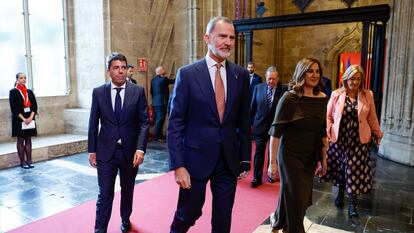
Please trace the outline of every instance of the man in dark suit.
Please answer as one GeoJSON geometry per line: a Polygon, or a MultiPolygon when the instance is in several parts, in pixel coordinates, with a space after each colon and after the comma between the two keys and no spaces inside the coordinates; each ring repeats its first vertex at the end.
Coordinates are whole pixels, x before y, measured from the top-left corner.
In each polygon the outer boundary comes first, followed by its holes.
{"type": "Polygon", "coordinates": [[[155,119],[154,130],[154,140],[161,142],[165,142],[162,139],[162,131],[165,118],[169,99],[169,85],[174,83],[176,79],[170,79],[166,77],[166,73],[163,67],[160,66],[156,68],[156,76],[152,79],[151,84],[152,107],[153,107],[155,119]]]}
{"type": "Polygon", "coordinates": [[[249,104],[251,101],[252,97],[254,89],[254,88],[257,84],[262,83],[262,78],[258,75],[255,72],[255,64],[253,62],[249,62],[247,66],[247,69],[249,73],[250,83],[250,95],[249,104]]]}
{"type": "Polygon", "coordinates": [[[132,78],[132,77],[134,73],[134,66],[129,64],[128,63],[127,70],[127,76],[126,80],[129,82],[136,84],[137,84],[136,80],[132,78]]]}
{"type": "Polygon", "coordinates": [[[249,119],[250,109],[248,101],[249,82],[248,73],[245,69],[226,60],[234,46],[235,32],[231,19],[223,17],[215,17],[208,23],[204,39],[208,46],[208,52],[206,57],[192,64],[182,67],[178,71],[172,99],[167,136],[170,169],[174,170],[176,183],[180,186],[177,209],[170,229],[171,233],[186,232],[202,214],[202,208],[205,198],[206,186],[209,180],[213,197],[212,218],[212,233],[230,233],[231,218],[238,176],[250,170],[250,158],[251,144],[249,128],[249,119]]]}
{"type": "Polygon", "coordinates": [[[328,99],[331,95],[332,91],[332,86],[331,81],[328,77],[324,76],[322,78],[323,85],[324,83],[324,88],[323,92],[328,96],[328,99]]]}
{"type": "Polygon", "coordinates": [[[90,165],[97,168],[97,172],[99,189],[99,194],[96,206],[96,211],[95,232],[106,232],[111,213],[114,194],[114,189],[115,181],[118,171],[120,175],[121,195],[121,216],[122,220],[121,229],[123,233],[130,229],[130,217],[132,210],[133,193],[138,167],[143,161],[147,143],[147,139],[149,124],[147,107],[145,94],[143,88],[126,81],[127,60],[124,55],[117,53],[113,53],[107,57],[107,72],[111,79],[111,81],[94,89],[92,96],[92,102],[89,122],[88,141],[88,148],[90,165]]]}
{"type": "MultiPolygon", "coordinates": [[[[251,120],[253,127],[253,132],[256,143],[256,148],[254,158],[254,175],[253,180],[250,187],[255,188],[262,184],[262,177],[264,162],[266,145],[269,138],[268,132],[271,126],[275,113],[277,104],[284,92],[284,89],[279,81],[279,73],[276,67],[272,66],[266,70],[266,83],[263,83],[256,85],[252,96],[251,107],[251,120]]],[[[268,178],[269,182],[273,183],[274,179],[268,178]]]]}

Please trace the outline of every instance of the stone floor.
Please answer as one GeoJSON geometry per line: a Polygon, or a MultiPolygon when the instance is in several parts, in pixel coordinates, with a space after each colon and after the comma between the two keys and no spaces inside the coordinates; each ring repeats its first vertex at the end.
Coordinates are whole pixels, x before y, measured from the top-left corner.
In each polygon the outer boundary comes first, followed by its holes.
{"type": "MultiPolygon", "coordinates": [[[[0,232],[4,232],[17,227],[40,219],[84,203],[97,197],[97,190],[96,171],[89,166],[86,153],[78,154],[48,161],[35,163],[35,169],[25,170],[18,167],[0,170],[0,232]]],[[[374,184],[375,188],[373,193],[361,197],[360,206],[361,217],[350,220],[347,216],[347,209],[337,209],[333,204],[335,190],[328,184],[320,184],[315,181],[313,197],[313,205],[308,209],[305,221],[307,232],[414,232],[414,168],[401,165],[379,158],[376,161],[376,170],[374,184]]],[[[142,182],[164,173],[168,171],[167,150],[166,145],[158,142],[151,142],[148,146],[148,151],[144,163],[140,168],[136,183],[142,182]]],[[[254,233],[269,232],[269,220],[267,219],[258,227],[254,233]]]]}

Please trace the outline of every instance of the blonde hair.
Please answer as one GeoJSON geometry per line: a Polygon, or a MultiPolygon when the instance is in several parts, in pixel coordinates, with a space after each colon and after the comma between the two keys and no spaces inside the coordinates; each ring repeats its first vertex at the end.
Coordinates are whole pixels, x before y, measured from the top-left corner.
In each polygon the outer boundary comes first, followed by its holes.
{"type": "Polygon", "coordinates": [[[323,76],[322,69],[320,62],[316,59],[312,58],[302,58],[297,64],[292,78],[289,84],[290,89],[293,89],[294,92],[300,96],[302,96],[304,91],[304,86],[306,81],[305,78],[305,74],[310,68],[314,63],[318,64],[320,77],[317,85],[313,89],[313,95],[317,95],[321,92],[323,88],[322,77],[323,76]]]}
{"type": "Polygon", "coordinates": [[[363,93],[365,92],[365,86],[364,88],[365,80],[365,73],[361,65],[352,65],[348,67],[342,77],[342,85],[340,89],[342,93],[349,89],[348,88],[347,80],[351,79],[354,76],[359,73],[361,74],[361,80],[360,85],[357,90],[363,93]]]}

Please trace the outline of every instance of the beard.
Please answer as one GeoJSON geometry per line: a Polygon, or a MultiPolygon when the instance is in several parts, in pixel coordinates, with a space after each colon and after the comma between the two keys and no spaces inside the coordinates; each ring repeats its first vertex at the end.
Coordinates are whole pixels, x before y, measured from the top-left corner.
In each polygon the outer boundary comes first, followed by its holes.
{"type": "Polygon", "coordinates": [[[209,44],[208,43],[208,48],[218,57],[225,59],[226,59],[230,56],[231,52],[230,48],[227,52],[225,52],[219,49],[217,49],[213,46],[209,44]]]}

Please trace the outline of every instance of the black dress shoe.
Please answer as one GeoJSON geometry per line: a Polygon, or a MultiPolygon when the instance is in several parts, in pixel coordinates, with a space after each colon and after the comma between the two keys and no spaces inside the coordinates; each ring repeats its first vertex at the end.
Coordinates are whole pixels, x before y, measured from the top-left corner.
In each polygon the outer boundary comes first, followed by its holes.
{"type": "Polygon", "coordinates": [[[252,181],[250,186],[253,188],[255,188],[261,185],[262,183],[260,179],[260,181],[257,179],[253,179],[253,181],[252,181]]]}
{"type": "Polygon", "coordinates": [[[274,183],[278,180],[273,179],[269,177],[268,178],[268,182],[270,183],[274,183]]]}
{"type": "Polygon", "coordinates": [[[30,168],[29,165],[25,164],[20,164],[20,167],[24,169],[29,169],[30,168]]]}
{"type": "Polygon", "coordinates": [[[32,163],[28,163],[27,166],[30,168],[34,168],[34,165],[32,163]]]}
{"type": "Polygon", "coordinates": [[[130,230],[131,226],[130,221],[128,220],[124,221],[123,220],[120,227],[122,232],[126,232],[130,230]]]}

